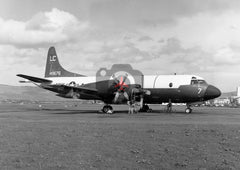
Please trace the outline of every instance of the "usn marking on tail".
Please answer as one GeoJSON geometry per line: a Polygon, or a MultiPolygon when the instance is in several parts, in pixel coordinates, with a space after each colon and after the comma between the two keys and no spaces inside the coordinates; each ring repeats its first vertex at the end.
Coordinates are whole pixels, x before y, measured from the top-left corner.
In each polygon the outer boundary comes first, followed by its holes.
{"type": "Polygon", "coordinates": [[[219,89],[209,84],[201,77],[193,75],[143,75],[141,71],[133,69],[130,64],[123,64],[113,65],[111,69],[102,68],[97,72],[95,76],[88,77],[83,75],[67,71],[60,65],[59,60],[54,47],[50,47],[48,51],[45,74],[45,78],[41,78],[20,74],[16,75],[30,81],[42,88],[55,92],[57,96],[60,96],[66,98],[73,98],[91,100],[101,100],[106,104],[103,108],[104,112],[112,111],[110,104],[120,104],[135,103],[139,102],[142,111],[148,111],[150,107],[146,104],[154,104],[169,103],[168,107],[172,107],[172,103],[186,103],[186,113],[189,113],[193,110],[189,107],[195,102],[201,102],[219,97],[221,93],[219,89]],[[106,74],[98,74],[102,72],[106,74]]]}

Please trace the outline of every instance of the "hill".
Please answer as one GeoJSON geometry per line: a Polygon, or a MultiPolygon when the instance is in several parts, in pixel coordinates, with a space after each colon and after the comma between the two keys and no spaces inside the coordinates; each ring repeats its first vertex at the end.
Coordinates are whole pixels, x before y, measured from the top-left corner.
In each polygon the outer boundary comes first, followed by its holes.
{"type": "Polygon", "coordinates": [[[227,98],[233,96],[237,96],[237,92],[235,91],[231,92],[223,92],[220,97],[221,98],[227,98]]]}
{"type": "Polygon", "coordinates": [[[0,84],[0,101],[8,100],[21,101],[21,100],[24,101],[65,101],[69,99],[66,99],[56,96],[55,93],[42,89],[38,87],[32,86],[16,86],[4,85],[0,84]]]}

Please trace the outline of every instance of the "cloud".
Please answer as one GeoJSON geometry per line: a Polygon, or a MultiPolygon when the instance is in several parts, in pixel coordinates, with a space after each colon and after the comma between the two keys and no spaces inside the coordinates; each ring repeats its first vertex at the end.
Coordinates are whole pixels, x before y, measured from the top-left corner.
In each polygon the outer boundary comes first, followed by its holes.
{"type": "Polygon", "coordinates": [[[218,14],[224,11],[232,8],[239,9],[240,3],[236,0],[229,1],[223,0],[205,0],[204,2],[197,0],[183,0],[179,1],[173,0],[140,0],[136,1],[122,0],[110,0],[106,1],[98,1],[91,4],[90,11],[90,20],[94,23],[96,23],[100,25],[104,25],[108,29],[112,27],[115,28],[129,28],[142,26],[147,27],[155,27],[159,25],[163,27],[168,26],[173,24],[176,25],[179,18],[192,17],[201,13],[211,13],[218,14]]]}
{"type": "Polygon", "coordinates": [[[36,47],[49,46],[49,44],[54,44],[61,43],[69,41],[74,40],[74,35],[79,34],[88,28],[89,26],[88,22],[80,22],[76,17],[69,13],[61,10],[54,8],[49,12],[41,12],[32,17],[31,19],[25,22],[21,21],[11,20],[5,20],[0,17],[0,44],[10,44],[19,47],[36,47]]]}
{"type": "Polygon", "coordinates": [[[230,47],[224,47],[220,49],[219,49],[213,57],[214,57],[214,60],[216,64],[221,65],[238,65],[240,64],[240,60],[239,56],[240,54],[239,49],[235,49],[230,47]]]}
{"type": "Polygon", "coordinates": [[[147,36],[143,36],[139,38],[139,41],[151,41],[153,39],[151,37],[147,36]]]}

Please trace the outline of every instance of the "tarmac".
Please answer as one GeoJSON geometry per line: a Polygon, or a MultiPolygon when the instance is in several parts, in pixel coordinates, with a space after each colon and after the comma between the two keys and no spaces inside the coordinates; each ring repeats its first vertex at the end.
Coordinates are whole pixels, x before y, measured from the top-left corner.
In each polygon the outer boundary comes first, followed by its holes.
{"type": "Polygon", "coordinates": [[[99,112],[103,105],[97,104],[84,104],[72,103],[52,104],[2,103],[0,107],[0,170],[25,169],[23,170],[42,169],[46,170],[63,169],[192,169],[240,169],[240,108],[212,107],[194,107],[192,114],[185,114],[185,106],[173,106],[173,113],[164,113],[164,106],[157,105],[149,106],[154,110],[149,113],[127,114],[128,110],[128,106],[113,106],[114,110],[114,114],[104,114],[99,112]]]}

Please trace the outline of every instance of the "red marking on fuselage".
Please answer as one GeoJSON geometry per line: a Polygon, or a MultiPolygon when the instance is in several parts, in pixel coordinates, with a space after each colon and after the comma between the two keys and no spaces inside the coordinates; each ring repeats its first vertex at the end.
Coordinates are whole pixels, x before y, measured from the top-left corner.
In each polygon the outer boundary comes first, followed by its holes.
{"type": "Polygon", "coordinates": [[[123,78],[122,75],[119,83],[115,85],[115,87],[119,87],[120,85],[120,89],[118,90],[124,90],[124,87],[129,87],[124,81],[123,83],[123,78]]]}

